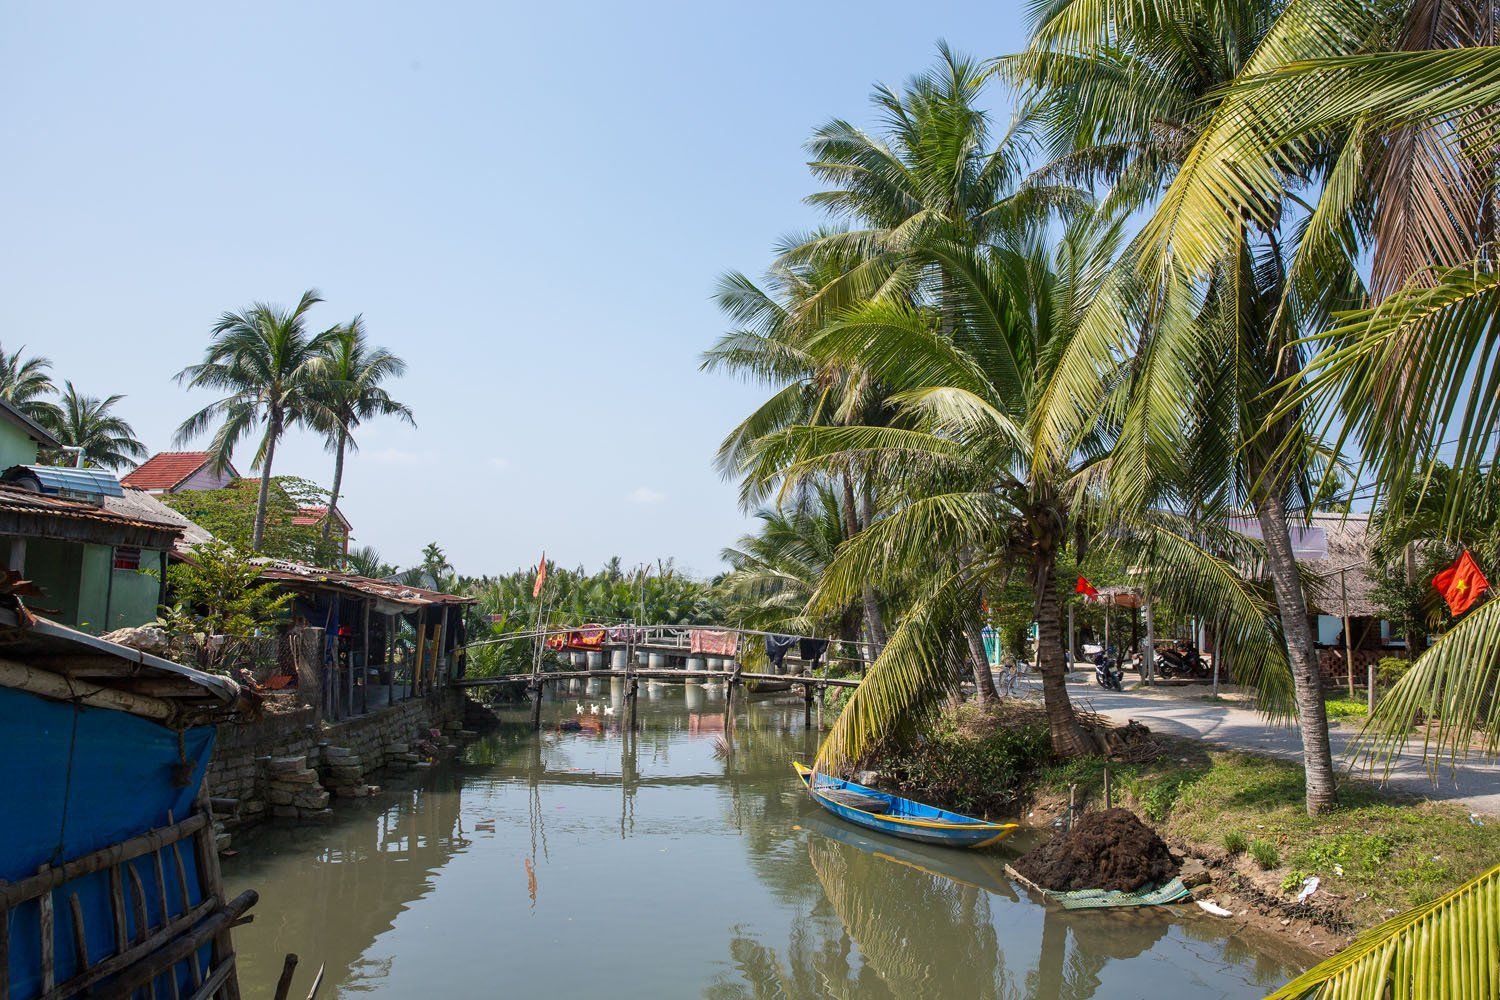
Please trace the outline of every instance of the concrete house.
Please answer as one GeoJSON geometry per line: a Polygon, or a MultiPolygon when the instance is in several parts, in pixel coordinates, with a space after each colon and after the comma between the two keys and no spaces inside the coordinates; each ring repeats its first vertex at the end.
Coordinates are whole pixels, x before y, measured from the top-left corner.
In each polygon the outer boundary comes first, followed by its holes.
{"type": "Polygon", "coordinates": [[[122,486],[151,493],[175,493],[196,490],[215,490],[224,488],[241,477],[229,462],[221,469],[215,469],[213,453],[205,451],[189,452],[164,452],[155,454],[120,480],[122,486]]]}

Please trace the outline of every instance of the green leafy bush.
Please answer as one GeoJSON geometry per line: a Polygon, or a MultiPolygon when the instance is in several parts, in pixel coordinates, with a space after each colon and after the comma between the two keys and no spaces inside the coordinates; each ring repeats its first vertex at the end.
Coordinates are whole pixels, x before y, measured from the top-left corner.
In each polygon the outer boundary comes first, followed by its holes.
{"type": "Polygon", "coordinates": [[[972,814],[997,815],[1013,811],[1032,774],[1051,757],[1049,736],[1044,726],[1028,725],[997,728],[983,736],[962,732],[951,726],[943,726],[923,740],[905,749],[885,748],[866,763],[889,777],[899,792],[941,807],[972,814]]]}
{"type": "Polygon", "coordinates": [[[1250,842],[1248,849],[1250,856],[1262,869],[1267,870],[1277,867],[1280,863],[1280,854],[1276,846],[1268,841],[1258,839],[1250,842]]]}
{"type": "Polygon", "coordinates": [[[1377,683],[1383,687],[1387,687],[1398,682],[1413,665],[1413,661],[1404,657],[1394,656],[1386,656],[1377,661],[1376,668],[1377,683]]]}

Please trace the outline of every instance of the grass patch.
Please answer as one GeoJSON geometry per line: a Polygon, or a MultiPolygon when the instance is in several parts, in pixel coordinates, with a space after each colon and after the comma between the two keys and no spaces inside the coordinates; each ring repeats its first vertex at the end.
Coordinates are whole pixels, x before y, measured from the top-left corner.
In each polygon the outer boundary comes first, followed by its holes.
{"type": "MultiPolygon", "coordinates": [[[[1350,918],[1360,926],[1371,926],[1398,911],[1426,902],[1489,869],[1500,854],[1500,824],[1474,826],[1465,809],[1455,804],[1402,799],[1360,780],[1342,782],[1337,810],[1315,818],[1305,815],[1303,771],[1294,764],[1241,752],[1210,750],[1193,741],[1165,738],[1163,756],[1148,764],[1109,765],[1117,803],[1129,805],[1154,822],[1162,832],[1197,844],[1222,846],[1232,854],[1244,850],[1270,870],[1285,868],[1286,882],[1298,886],[1306,876],[1318,875],[1326,887],[1345,897],[1350,918]]],[[[1065,796],[1069,784],[1077,785],[1080,797],[1094,806],[1100,805],[1103,762],[1096,759],[1055,764],[1040,773],[1045,790],[1065,796]]]]}
{"type": "Polygon", "coordinates": [[[1249,843],[1248,852],[1253,860],[1264,870],[1276,869],[1280,864],[1280,853],[1275,844],[1265,840],[1256,839],[1249,843]]]}
{"type": "Polygon", "coordinates": [[[1362,718],[1367,715],[1367,702],[1362,699],[1352,699],[1345,697],[1331,697],[1325,699],[1325,711],[1329,719],[1362,718]]]}

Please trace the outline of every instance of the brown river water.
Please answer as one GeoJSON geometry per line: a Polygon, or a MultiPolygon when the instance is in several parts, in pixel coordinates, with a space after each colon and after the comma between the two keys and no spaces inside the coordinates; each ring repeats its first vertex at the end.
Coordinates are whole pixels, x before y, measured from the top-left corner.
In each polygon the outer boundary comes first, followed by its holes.
{"type": "Polygon", "coordinates": [[[621,734],[620,714],[589,719],[592,728],[566,732],[578,705],[621,704],[622,688],[574,683],[546,705],[544,732],[535,735],[518,712],[510,725],[469,746],[460,759],[388,783],[378,797],[339,804],[337,821],[323,827],[262,827],[239,837],[224,870],[231,894],[251,886],[261,893],[253,923],[235,930],[245,997],[270,997],[286,951],[299,953],[301,997],[320,963],[327,969],[320,998],[371,993],[394,997],[913,997],[1166,998],[1263,996],[1301,970],[1301,960],[1192,907],[1070,912],[1040,904],[1004,874],[1003,863],[1029,846],[1022,839],[985,853],[933,848],[863,833],[824,813],[802,793],[789,761],[810,757],[817,735],[804,726],[801,699],[740,699],[729,753],[723,752],[724,691],[699,685],[642,685],[639,732],[621,734]]]}

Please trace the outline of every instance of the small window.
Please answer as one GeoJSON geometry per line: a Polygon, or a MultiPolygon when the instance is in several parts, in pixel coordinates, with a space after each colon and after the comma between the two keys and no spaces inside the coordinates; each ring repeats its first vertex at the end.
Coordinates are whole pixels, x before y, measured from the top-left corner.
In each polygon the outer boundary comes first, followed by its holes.
{"type": "Polygon", "coordinates": [[[114,569],[134,571],[139,570],[141,559],[141,549],[132,547],[119,547],[114,550],[113,565],[114,569]]]}

